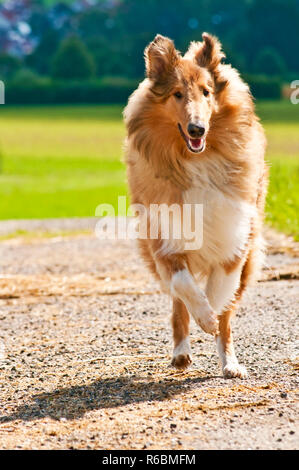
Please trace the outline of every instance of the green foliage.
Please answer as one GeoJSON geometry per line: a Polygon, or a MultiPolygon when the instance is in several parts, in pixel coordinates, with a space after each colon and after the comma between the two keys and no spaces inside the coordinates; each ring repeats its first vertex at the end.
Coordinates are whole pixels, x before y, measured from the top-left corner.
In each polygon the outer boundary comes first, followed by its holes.
{"type": "Polygon", "coordinates": [[[20,69],[21,65],[21,64],[20,60],[12,56],[2,53],[4,54],[0,54],[0,80],[5,80],[13,78],[16,72],[20,69]]]}
{"type": "MultiPolygon", "coordinates": [[[[6,88],[6,100],[7,104],[64,104],[68,103],[72,104],[81,103],[114,103],[125,104],[130,95],[138,85],[138,80],[129,79],[122,77],[115,76],[105,77],[95,80],[55,80],[45,77],[41,77],[26,69],[21,69],[17,74],[14,80],[7,83],[6,88]]],[[[266,76],[260,76],[244,75],[244,79],[248,83],[255,98],[280,99],[281,95],[282,82],[277,78],[270,78],[266,76]]]]}
{"type": "Polygon", "coordinates": [[[37,40],[37,46],[31,55],[26,58],[26,65],[34,69],[38,74],[49,75],[52,68],[53,56],[64,44],[65,38],[75,34],[85,45],[83,56],[89,55],[88,66],[81,67],[73,66],[70,58],[65,53],[60,62],[59,71],[53,70],[55,77],[67,79],[86,78],[91,77],[90,64],[90,56],[92,56],[97,75],[101,77],[107,75],[120,75],[140,79],[144,74],[143,51],[148,42],[158,33],[171,37],[183,53],[191,40],[200,41],[202,31],[206,30],[219,37],[230,62],[244,73],[251,73],[283,76],[288,79],[290,73],[298,76],[299,70],[299,34],[299,15],[298,0],[251,0],[241,2],[237,0],[175,0],[120,0],[116,1],[100,0],[93,2],[92,6],[81,9],[75,8],[75,0],[35,0],[31,5],[28,21],[32,29],[32,37],[37,40]],[[57,8],[49,14],[49,8],[56,4],[57,8]]]}
{"type": "Polygon", "coordinates": [[[283,76],[286,71],[286,67],[285,63],[283,59],[277,51],[273,48],[269,47],[265,47],[259,51],[254,62],[254,68],[256,72],[272,76],[283,76]]]}
{"type": "MultiPolygon", "coordinates": [[[[253,66],[258,51],[263,47],[274,49],[284,61],[288,70],[294,72],[299,72],[299,57],[297,52],[299,49],[299,12],[297,0],[252,0],[247,2],[246,20],[247,24],[244,30],[244,34],[239,35],[238,44],[239,50],[248,57],[248,64],[253,66]]],[[[244,24],[236,26],[236,32],[245,27],[244,24]]],[[[237,43],[233,45],[236,47],[237,43]]]]}
{"type": "Polygon", "coordinates": [[[15,86],[27,87],[28,85],[29,87],[34,86],[32,87],[38,86],[38,84],[43,82],[43,80],[34,72],[31,69],[27,68],[20,68],[15,74],[11,83],[15,86]]]}
{"type": "Polygon", "coordinates": [[[132,92],[133,92],[137,85],[136,81],[123,78],[119,79],[116,77],[99,80],[70,81],[64,80],[52,80],[48,78],[42,78],[34,76],[32,81],[15,81],[11,82],[6,85],[6,104],[64,104],[68,103],[72,104],[81,103],[125,103],[132,92]]]}
{"type": "MultiPolygon", "coordinates": [[[[121,76],[140,81],[144,75],[144,63],[143,52],[145,47],[154,37],[158,33],[171,37],[183,54],[192,40],[201,40],[202,31],[206,30],[220,38],[227,57],[227,61],[247,76],[254,95],[258,98],[279,98],[281,84],[273,77],[277,76],[284,84],[298,78],[299,68],[299,57],[296,52],[299,48],[299,15],[298,0],[253,0],[241,2],[237,0],[172,0],[120,0],[116,1],[100,0],[93,2],[91,6],[81,9],[75,8],[75,0],[59,2],[54,0],[37,1],[31,2],[28,20],[32,30],[32,38],[36,39],[36,48],[30,55],[24,58],[25,66],[30,68],[39,75],[50,76],[56,80],[76,81],[108,76],[121,76]],[[49,11],[57,3],[56,9],[49,11]]],[[[63,94],[63,102],[71,102],[71,98],[64,98],[68,94],[61,91],[61,86],[51,92],[43,84],[43,89],[38,89],[36,94],[44,97],[42,102],[57,102],[56,97],[63,94]]],[[[29,92],[26,88],[26,97],[22,99],[20,90],[16,90],[16,97],[11,97],[11,102],[37,102],[33,95],[33,101],[28,100],[29,92]]],[[[115,91],[115,94],[107,91],[113,103],[119,100],[123,102],[125,93],[115,91]]],[[[86,91],[76,89],[86,102],[91,102],[92,98],[86,97],[86,91]]],[[[9,81],[15,73],[8,73],[4,80],[9,81]]],[[[98,90],[94,101],[100,101],[98,90]]],[[[104,96],[103,102],[107,102],[104,96]]]]}
{"type": "Polygon", "coordinates": [[[252,75],[244,74],[243,77],[246,82],[247,82],[254,97],[260,99],[280,99],[282,91],[282,82],[279,78],[271,77],[264,75],[252,75]]]}
{"type": "Polygon", "coordinates": [[[33,53],[26,57],[26,64],[35,70],[40,74],[49,75],[51,71],[51,64],[53,60],[53,57],[56,52],[59,45],[59,37],[56,30],[48,29],[42,36],[40,41],[33,53]]]}
{"type": "Polygon", "coordinates": [[[88,51],[84,43],[79,38],[72,36],[63,41],[53,59],[52,70],[52,77],[58,79],[72,80],[81,79],[89,79],[95,74],[95,64],[93,58],[88,51]]]}

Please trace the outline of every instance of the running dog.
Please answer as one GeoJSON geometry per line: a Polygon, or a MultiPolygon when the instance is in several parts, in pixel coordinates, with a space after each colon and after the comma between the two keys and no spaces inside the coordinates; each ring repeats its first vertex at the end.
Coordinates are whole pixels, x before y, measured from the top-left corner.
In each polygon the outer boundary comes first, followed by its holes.
{"type": "Polygon", "coordinates": [[[236,70],[222,60],[224,56],[220,42],[213,36],[204,32],[201,42],[193,42],[183,57],[169,38],[157,35],[145,50],[146,78],[132,95],[124,112],[124,117],[127,130],[126,157],[128,180],[133,203],[143,206],[149,214],[151,205],[163,205],[168,207],[201,204],[203,209],[202,226],[202,242],[200,246],[186,249],[186,240],[174,238],[175,225],[182,222],[181,216],[172,218],[172,227],[168,240],[161,235],[162,219],[158,228],[158,236],[139,239],[141,254],[151,271],[159,280],[163,289],[173,298],[173,311],[172,318],[174,345],[172,365],[182,370],[191,364],[191,352],[189,338],[189,314],[205,332],[215,336],[224,377],[230,378],[234,377],[245,378],[247,374],[244,366],[239,364],[234,351],[231,329],[231,319],[245,289],[258,272],[263,256],[262,224],[268,173],[264,160],[266,143],[263,129],[255,113],[253,100],[248,87],[243,81],[236,70]]]}

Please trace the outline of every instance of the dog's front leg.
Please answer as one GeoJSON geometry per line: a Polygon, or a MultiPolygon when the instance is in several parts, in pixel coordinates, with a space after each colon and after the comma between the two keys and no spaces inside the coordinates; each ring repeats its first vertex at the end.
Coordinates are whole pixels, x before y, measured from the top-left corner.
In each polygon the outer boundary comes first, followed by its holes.
{"type": "Polygon", "coordinates": [[[219,322],[219,335],[216,336],[216,342],[224,377],[229,378],[237,377],[241,378],[245,378],[247,374],[245,367],[239,364],[234,351],[233,339],[231,329],[230,321],[236,307],[240,291],[240,280],[243,267],[241,261],[234,269],[229,272],[222,266],[218,266],[212,271],[208,280],[206,291],[207,295],[212,306],[218,314],[219,322]]]}
{"type": "Polygon", "coordinates": [[[185,305],[190,314],[191,314],[198,325],[207,333],[214,335],[218,333],[218,321],[216,313],[213,310],[204,291],[198,286],[189,270],[186,267],[171,274],[170,291],[173,297],[181,300],[185,305]]]}
{"type": "Polygon", "coordinates": [[[189,338],[189,327],[190,317],[186,307],[184,303],[179,299],[173,299],[173,308],[172,319],[173,335],[174,345],[173,358],[170,364],[178,369],[184,369],[188,367],[192,362],[191,355],[191,350],[189,338]]]}
{"type": "Polygon", "coordinates": [[[182,255],[173,255],[168,257],[164,257],[156,260],[157,268],[161,277],[162,281],[168,292],[173,298],[173,315],[172,320],[174,340],[174,353],[172,363],[176,368],[186,368],[191,362],[191,354],[189,340],[189,316],[188,311],[192,315],[198,325],[206,332],[215,335],[218,331],[218,321],[217,316],[211,307],[205,293],[196,283],[188,268],[186,261],[182,255]]]}

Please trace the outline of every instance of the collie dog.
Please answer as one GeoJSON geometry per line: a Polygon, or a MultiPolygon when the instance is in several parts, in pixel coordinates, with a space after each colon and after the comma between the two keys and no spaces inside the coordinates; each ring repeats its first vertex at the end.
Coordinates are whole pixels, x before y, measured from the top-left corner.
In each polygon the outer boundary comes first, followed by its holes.
{"type": "MultiPolygon", "coordinates": [[[[214,37],[204,32],[201,42],[192,42],[184,57],[177,51],[172,40],[158,34],[145,50],[146,78],[132,95],[124,112],[127,135],[125,152],[129,185],[133,204],[141,205],[149,213],[152,204],[165,207],[202,206],[202,240],[199,246],[186,246],[186,239],[173,236],[177,225],[182,220],[182,216],[173,215],[169,237],[162,237],[163,216],[158,219],[158,237],[141,237],[139,243],[142,256],[155,276],[160,280],[162,288],[173,298],[172,320],[174,343],[172,366],[184,370],[191,362],[191,351],[189,339],[189,314],[206,333],[214,335],[221,362],[224,377],[230,378],[234,377],[245,378],[247,374],[245,367],[239,364],[234,351],[230,322],[242,294],[249,282],[257,273],[263,254],[262,225],[268,172],[264,160],[266,142],[263,130],[255,113],[252,96],[236,70],[221,61],[224,56],[220,42],[214,37]]],[[[195,216],[192,210],[193,224],[195,216]]]]}

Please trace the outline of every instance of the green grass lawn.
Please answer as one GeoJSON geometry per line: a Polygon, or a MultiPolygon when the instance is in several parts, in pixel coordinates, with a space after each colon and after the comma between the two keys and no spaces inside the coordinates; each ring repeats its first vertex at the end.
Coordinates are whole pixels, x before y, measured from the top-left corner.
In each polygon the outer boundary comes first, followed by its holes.
{"type": "MultiPolygon", "coordinates": [[[[0,175],[0,219],[87,216],[94,216],[97,205],[103,203],[111,203],[116,207],[118,195],[127,195],[124,166],[121,162],[122,146],[125,134],[120,106],[63,106],[41,107],[10,107],[0,106],[0,156],[1,160],[0,175]]],[[[271,177],[267,208],[267,220],[276,228],[298,236],[299,180],[299,105],[295,106],[286,101],[280,102],[259,102],[256,108],[265,126],[269,144],[267,155],[267,159],[271,167],[271,177]]]]}
{"type": "Polygon", "coordinates": [[[93,216],[98,204],[106,202],[116,205],[118,194],[126,194],[125,169],[121,161],[122,147],[125,134],[121,116],[121,108],[112,106],[106,107],[68,107],[61,106],[57,107],[0,108],[0,124],[1,128],[0,149],[2,160],[2,170],[0,176],[0,195],[1,199],[0,218],[34,218],[80,216],[93,216]]]}
{"type": "Polygon", "coordinates": [[[265,128],[268,142],[268,146],[266,156],[267,161],[270,167],[270,180],[266,211],[266,219],[268,223],[277,229],[293,236],[299,241],[299,105],[294,105],[287,101],[279,102],[261,102],[257,104],[257,111],[265,128]]]}

